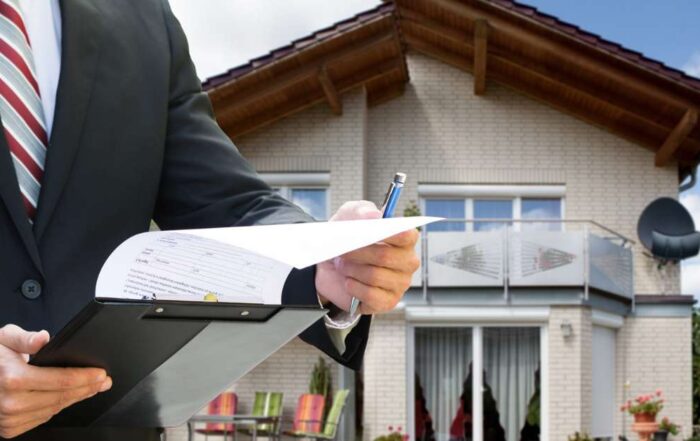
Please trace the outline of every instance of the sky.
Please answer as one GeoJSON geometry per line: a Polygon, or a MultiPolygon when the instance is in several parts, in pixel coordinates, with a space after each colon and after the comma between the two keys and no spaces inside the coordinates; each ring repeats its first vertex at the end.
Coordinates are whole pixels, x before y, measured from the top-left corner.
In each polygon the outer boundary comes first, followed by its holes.
{"type": "MultiPolygon", "coordinates": [[[[191,53],[200,78],[204,79],[245,63],[291,41],[380,4],[378,0],[170,0],[174,12],[181,22],[190,43],[191,53]]],[[[700,78],[700,1],[696,0],[520,0],[523,2],[601,36],[700,78]]],[[[700,257],[684,262],[682,293],[691,293],[700,299],[700,257]]],[[[696,224],[700,229],[700,185],[681,195],[681,201],[693,214],[696,224]]]]}

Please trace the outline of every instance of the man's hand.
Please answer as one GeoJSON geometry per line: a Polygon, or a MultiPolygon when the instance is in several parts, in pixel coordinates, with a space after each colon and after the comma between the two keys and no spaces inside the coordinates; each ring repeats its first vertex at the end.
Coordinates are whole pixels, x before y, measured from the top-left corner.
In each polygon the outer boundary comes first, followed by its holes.
{"type": "MultiPolygon", "coordinates": [[[[351,298],[355,297],[361,301],[360,312],[364,314],[375,314],[385,312],[394,308],[410,285],[412,275],[418,268],[420,264],[415,252],[415,245],[419,236],[417,230],[410,230],[380,242],[317,265],[316,282],[317,291],[323,300],[332,302],[341,309],[349,311],[351,298]]],[[[381,213],[373,203],[365,201],[346,202],[330,220],[332,221],[343,220],[381,218],[381,213]]]]}
{"type": "Polygon", "coordinates": [[[28,364],[29,356],[38,352],[49,340],[47,331],[35,332],[28,332],[14,325],[6,325],[0,329],[0,438],[9,439],[20,435],[46,422],[63,409],[75,403],[110,389],[112,382],[103,369],[91,368],[40,368],[28,364]]]}

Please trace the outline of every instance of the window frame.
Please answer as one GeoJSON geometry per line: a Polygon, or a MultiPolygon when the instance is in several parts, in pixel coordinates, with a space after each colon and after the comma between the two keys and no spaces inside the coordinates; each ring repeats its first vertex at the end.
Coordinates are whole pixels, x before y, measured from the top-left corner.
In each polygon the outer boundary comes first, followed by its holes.
{"type": "Polygon", "coordinates": [[[325,172],[311,173],[307,172],[303,173],[298,173],[277,172],[273,173],[259,173],[259,175],[273,190],[277,190],[279,194],[287,200],[292,202],[293,190],[325,190],[325,218],[316,220],[324,221],[329,219],[331,215],[331,200],[330,173],[325,172]]]}
{"type": "MultiPolygon", "coordinates": [[[[521,231],[522,219],[522,199],[558,199],[560,203],[560,220],[566,220],[566,187],[562,185],[495,185],[419,184],[419,206],[422,213],[427,215],[426,206],[426,200],[464,200],[465,206],[465,219],[474,220],[474,202],[478,200],[512,200],[512,227],[513,231],[521,231]]],[[[474,222],[468,222],[465,227],[465,232],[474,232],[474,222]]],[[[566,224],[562,221],[561,231],[566,231],[566,224]]]]}

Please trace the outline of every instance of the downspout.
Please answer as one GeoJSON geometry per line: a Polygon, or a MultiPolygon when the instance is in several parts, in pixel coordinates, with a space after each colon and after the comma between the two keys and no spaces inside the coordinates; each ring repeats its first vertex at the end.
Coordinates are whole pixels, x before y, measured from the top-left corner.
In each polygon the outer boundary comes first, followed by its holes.
{"type": "Polygon", "coordinates": [[[695,186],[697,179],[697,165],[696,165],[691,168],[690,173],[690,179],[688,183],[679,186],[679,193],[681,193],[695,186]]]}

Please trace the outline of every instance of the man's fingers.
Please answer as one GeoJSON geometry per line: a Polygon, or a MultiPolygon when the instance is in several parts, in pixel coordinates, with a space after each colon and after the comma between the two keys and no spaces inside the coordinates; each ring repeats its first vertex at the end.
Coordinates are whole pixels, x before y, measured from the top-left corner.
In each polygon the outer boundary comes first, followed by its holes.
{"type": "Polygon", "coordinates": [[[392,292],[403,292],[406,288],[404,283],[404,278],[408,278],[393,270],[381,267],[361,264],[346,260],[341,260],[338,270],[345,276],[354,279],[368,286],[379,288],[392,292]]]}
{"type": "Polygon", "coordinates": [[[361,301],[361,307],[360,312],[363,314],[374,314],[391,310],[398,302],[401,296],[382,289],[370,286],[351,278],[346,278],[346,289],[349,294],[361,301]]]}
{"type": "Polygon", "coordinates": [[[27,331],[15,325],[10,324],[0,328],[0,344],[20,354],[34,354],[40,350],[49,340],[49,335],[46,331],[34,332],[27,331]]]}
{"type": "Polygon", "coordinates": [[[52,415],[44,417],[35,419],[20,426],[10,426],[0,425],[0,438],[9,439],[14,438],[27,432],[45,423],[50,419],[52,415]]]}
{"type": "Polygon", "coordinates": [[[6,389],[18,391],[28,390],[41,391],[57,391],[74,389],[104,382],[107,376],[104,369],[94,368],[59,368],[39,367],[26,365],[20,374],[10,380],[5,380],[6,389]]]}
{"type": "Polygon", "coordinates": [[[342,256],[342,260],[346,260],[357,263],[382,267],[397,271],[413,273],[417,267],[416,265],[417,261],[413,248],[404,248],[396,247],[383,243],[375,244],[353,251],[342,256]]]}
{"type": "Polygon", "coordinates": [[[102,382],[80,387],[73,389],[57,391],[30,391],[17,393],[0,397],[0,415],[6,416],[23,417],[27,420],[19,423],[22,424],[30,419],[29,415],[36,417],[44,412],[52,411],[55,413],[78,402],[110,389],[112,385],[112,379],[108,377],[102,382]]]}
{"type": "Polygon", "coordinates": [[[381,242],[398,247],[409,247],[413,249],[419,237],[419,233],[417,229],[412,229],[398,234],[388,238],[381,242]]]}

